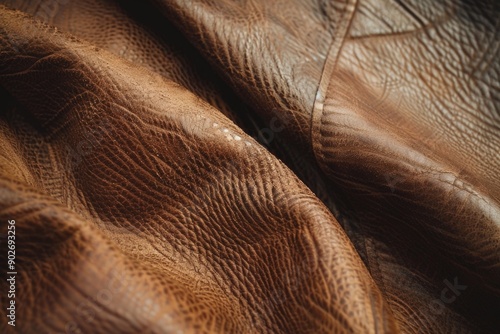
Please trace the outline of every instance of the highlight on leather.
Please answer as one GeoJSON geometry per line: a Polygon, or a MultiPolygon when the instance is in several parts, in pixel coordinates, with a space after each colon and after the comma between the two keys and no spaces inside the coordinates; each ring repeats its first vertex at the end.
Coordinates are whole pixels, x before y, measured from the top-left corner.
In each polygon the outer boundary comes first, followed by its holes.
{"type": "Polygon", "coordinates": [[[2,333],[500,333],[500,141],[500,5],[499,1],[324,0],[181,0],[1,0],[0,5],[0,209],[0,328],[2,333]]]}

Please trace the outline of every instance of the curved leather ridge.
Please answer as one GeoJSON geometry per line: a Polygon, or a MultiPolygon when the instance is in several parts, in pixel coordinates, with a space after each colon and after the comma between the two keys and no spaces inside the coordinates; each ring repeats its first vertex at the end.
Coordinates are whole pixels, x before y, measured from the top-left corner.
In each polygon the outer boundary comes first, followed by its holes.
{"type": "MultiPolygon", "coordinates": [[[[311,114],[311,123],[310,127],[311,131],[310,138],[311,136],[312,150],[315,155],[318,150],[314,148],[318,140],[318,135],[317,124],[319,124],[318,117],[321,117],[323,110],[325,99],[335,67],[344,42],[349,32],[350,27],[358,2],[357,0],[352,0],[345,5],[344,14],[344,19],[340,21],[339,25],[335,27],[335,32],[333,36],[322,72],[317,91],[314,98],[313,108],[311,114]]],[[[321,160],[317,156],[316,160],[321,160]]]]}
{"type": "Polygon", "coordinates": [[[179,28],[212,62],[222,73],[226,80],[238,88],[237,92],[253,105],[256,113],[268,123],[276,114],[283,115],[291,121],[287,126],[287,131],[292,132],[300,145],[308,142],[310,119],[314,94],[316,93],[329,46],[338,24],[343,22],[345,8],[349,5],[349,1],[314,1],[310,2],[298,1],[249,1],[237,3],[230,1],[178,1],[156,0],[151,2],[157,5],[179,28]],[[216,51],[218,57],[211,57],[216,51]],[[248,16],[249,11],[253,16],[248,16]]]}
{"type": "Polygon", "coordinates": [[[1,145],[27,148],[17,152],[18,159],[24,162],[22,175],[3,170],[0,195],[2,224],[11,216],[16,216],[18,233],[32,252],[18,258],[25,274],[18,276],[18,285],[33,288],[19,290],[18,301],[27,306],[18,309],[19,329],[24,332],[79,330],[83,332],[164,333],[179,331],[188,333],[229,332],[397,332],[397,326],[381,294],[343,230],[322,203],[280,162],[221,113],[178,84],[105,51],[2,7],[0,14],[1,26],[0,83],[15,102],[14,106],[2,112],[2,126],[10,129],[16,136],[4,138],[1,145]],[[54,281],[58,288],[40,289],[40,280],[54,281]],[[46,316],[28,305],[39,305],[51,311],[46,316]]]}

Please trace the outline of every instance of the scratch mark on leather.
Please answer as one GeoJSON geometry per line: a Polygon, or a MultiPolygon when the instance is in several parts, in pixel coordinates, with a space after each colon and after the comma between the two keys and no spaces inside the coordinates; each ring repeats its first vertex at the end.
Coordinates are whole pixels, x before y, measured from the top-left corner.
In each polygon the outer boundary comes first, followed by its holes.
{"type": "Polygon", "coordinates": [[[397,4],[407,13],[408,13],[411,18],[423,29],[429,24],[426,19],[417,12],[417,11],[410,7],[410,5],[406,4],[401,0],[395,0],[396,4],[397,4]]]}

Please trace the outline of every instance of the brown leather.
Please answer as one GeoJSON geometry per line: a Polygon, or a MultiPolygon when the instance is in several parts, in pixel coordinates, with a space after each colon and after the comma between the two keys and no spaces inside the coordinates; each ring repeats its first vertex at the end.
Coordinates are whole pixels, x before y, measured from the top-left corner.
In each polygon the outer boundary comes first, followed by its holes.
{"type": "Polygon", "coordinates": [[[493,1],[386,1],[382,0],[308,1],[268,1],[152,0],[147,3],[107,0],[42,0],[34,1],[1,1],[0,13],[0,213],[2,273],[7,262],[6,232],[9,219],[16,220],[16,328],[6,324],[7,281],[2,277],[0,324],[6,333],[493,333],[500,331],[500,100],[499,89],[500,3],[493,1]]]}

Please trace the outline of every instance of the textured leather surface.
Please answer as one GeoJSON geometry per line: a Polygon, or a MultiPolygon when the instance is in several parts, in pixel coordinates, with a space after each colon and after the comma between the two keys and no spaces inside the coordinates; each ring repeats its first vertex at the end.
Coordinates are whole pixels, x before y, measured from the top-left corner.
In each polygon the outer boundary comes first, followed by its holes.
{"type": "MultiPolygon", "coordinates": [[[[0,16],[0,220],[2,273],[7,260],[5,236],[8,219],[16,219],[17,259],[16,328],[7,325],[5,310],[6,293],[0,293],[2,330],[6,333],[495,333],[500,331],[500,119],[499,58],[500,4],[495,1],[409,1],[369,0],[319,1],[266,1],[152,0],[147,2],[80,0],[41,0],[33,1],[1,1],[0,16]]],[[[1,292],[9,289],[2,275],[1,292]]]]}

